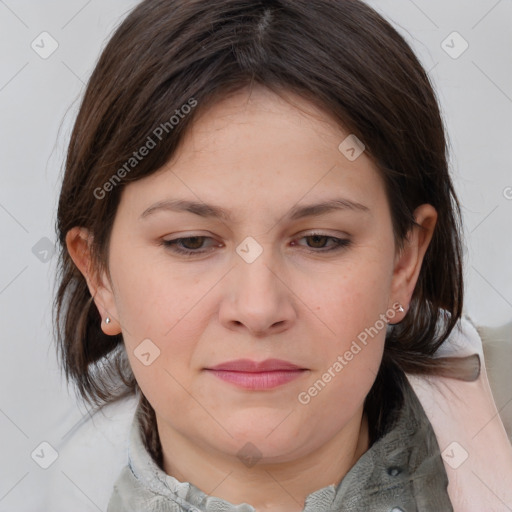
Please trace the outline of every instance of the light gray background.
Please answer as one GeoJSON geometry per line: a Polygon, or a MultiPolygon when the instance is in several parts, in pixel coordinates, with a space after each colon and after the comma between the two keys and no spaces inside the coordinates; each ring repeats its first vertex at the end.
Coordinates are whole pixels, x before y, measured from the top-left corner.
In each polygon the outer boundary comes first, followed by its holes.
{"type": "MultiPolygon", "coordinates": [[[[1,111],[0,226],[1,244],[0,287],[1,349],[0,368],[0,511],[20,510],[30,502],[36,503],[37,492],[52,468],[43,471],[29,455],[44,440],[59,449],[63,436],[82,416],[83,412],[63,384],[55,358],[51,330],[52,297],[56,258],[45,252],[55,241],[54,224],[60,177],[66,144],[77,108],[77,102],[106,38],[136,2],[123,0],[0,0],[0,107],[1,111]],[[58,42],[58,49],[47,59],[41,58],[30,46],[44,30],[58,42]]],[[[493,326],[512,321],[512,174],[511,170],[512,132],[512,2],[507,0],[385,0],[369,2],[397,27],[416,51],[436,85],[452,147],[452,170],[463,207],[466,232],[466,311],[477,324],[493,326]],[[469,47],[457,60],[447,54],[441,44],[455,30],[469,43],[469,47]]],[[[453,53],[463,47],[457,37],[446,40],[453,53]]],[[[63,481],[63,485],[80,486],[80,482],[63,481]]]]}

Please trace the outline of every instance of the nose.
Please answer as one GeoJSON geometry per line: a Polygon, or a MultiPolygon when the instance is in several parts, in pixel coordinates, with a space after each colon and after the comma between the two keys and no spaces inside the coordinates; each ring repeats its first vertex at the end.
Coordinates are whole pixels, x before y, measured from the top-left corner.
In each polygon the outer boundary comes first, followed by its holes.
{"type": "Polygon", "coordinates": [[[266,249],[252,264],[240,259],[226,278],[225,289],[219,311],[220,323],[230,330],[246,331],[253,336],[262,337],[279,333],[290,328],[296,317],[296,297],[289,285],[283,271],[270,257],[271,249],[266,249]]]}

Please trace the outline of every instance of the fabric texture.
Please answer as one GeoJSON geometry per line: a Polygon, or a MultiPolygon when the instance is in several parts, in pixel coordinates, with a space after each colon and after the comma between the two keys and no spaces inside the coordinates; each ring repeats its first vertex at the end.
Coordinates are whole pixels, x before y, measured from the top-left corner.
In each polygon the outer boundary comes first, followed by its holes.
{"type": "MultiPolygon", "coordinates": [[[[388,411],[388,424],[385,433],[372,444],[345,476],[338,485],[329,485],[310,494],[305,500],[303,512],[363,512],[453,512],[447,490],[448,480],[434,431],[413,389],[401,372],[397,381],[389,381],[390,391],[397,393],[398,398],[395,409],[388,411]]],[[[129,450],[129,463],[124,468],[115,484],[107,512],[255,512],[255,508],[248,503],[234,504],[214,496],[209,496],[189,482],[181,482],[166,473],[160,468],[147,450],[142,438],[139,419],[140,408],[138,408],[131,427],[129,450]]]]}

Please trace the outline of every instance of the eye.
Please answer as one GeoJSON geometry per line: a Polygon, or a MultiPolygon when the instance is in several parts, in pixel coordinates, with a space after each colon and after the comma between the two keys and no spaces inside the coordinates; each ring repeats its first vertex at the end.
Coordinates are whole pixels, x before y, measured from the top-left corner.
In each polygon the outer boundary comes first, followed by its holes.
{"type": "MultiPolygon", "coordinates": [[[[169,249],[176,254],[187,255],[198,255],[205,254],[212,251],[216,247],[222,247],[222,244],[211,244],[205,248],[205,242],[209,240],[213,242],[214,238],[203,236],[194,236],[190,237],[185,237],[162,241],[162,245],[169,249]]],[[[296,240],[306,240],[309,242],[306,248],[309,252],[318,253],[324,253],[343,249],[349,246],[352,242],[348,239],[342,239],[321,233],[311,233],[296,240]],[[331,241],[331,246],[327,245],[331,241]]],[[[290,245],[295,246],[302,245],[293,241],[290,245]]]]}
{"type": "MultiPolygon", "coordinates": [[[[308,245],[308,249],[318,249],[316,250],[310,250],[310,252],[327,252],[339,250],[348,247],[352,242],[348,239],[342,239],[335,237],[330,236],[322,233],[311,233],[299,239],[300,240],[307,240],[313,245],[308,245]],[[332,245],[325,247],[328,241],[332,241],[332,245]]],[[[292,245],[296,245],[293,242],[292,245]]]]}
{"type": "Polygon", "coordinates": [[[203,246],[204,240],[214,240],[210,237],[200,236],[195,236],[191,237],[178,238],[173,240],[163,240],[162,243],[164,246],[168,248],[175,253],[188,255],[197,254],[203,254],[210,251],[212,249],[204,250],[200,250],[203,246]]]}

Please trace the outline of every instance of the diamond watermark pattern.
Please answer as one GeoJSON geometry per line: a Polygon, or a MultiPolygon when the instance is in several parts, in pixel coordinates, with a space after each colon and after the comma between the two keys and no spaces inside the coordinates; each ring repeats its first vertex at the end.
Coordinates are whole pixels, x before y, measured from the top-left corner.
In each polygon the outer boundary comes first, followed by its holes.
{"type": "Polygon", "coordinates": [[[262,454],[258,448],[251,442],[248,442],[238,451],[237,456],[243,464],[250,468],[254,466],[262,458],[262,454]]]}
{"type": "Polygon", "coordinates": [[[43,59],[47,59],[58,49],[59,43],[47,32],[45,31],[40,34],[33,40],[31,44],[31,48],[43,59]]]}
{"type": "Polygon", "coordinates": [[[356,135],[352,134],[345,138],[341,143],[338,148],[341,153],[350,161],[355,161],[365,150],[365,145],[356,135]]]}
{"type": "Polygon", "coordinates": [[[453,59],[458,59],[469,47],[469,43],[465,40],[461,34],[454,30],[441,44],[442,49],[453,59]]]}
{"type": "Polygon", "coordinates": [[[458,443],[454,441],[441,453],[442,457],[447,464],[453,469],[458,469],[467,459],[469,455],[467,451],[458,443]]]}
{"type": "Polygon", "coordinates": [[[134,350],[134,354],[141,363],[146,366],[150,366],[160,355],[160,350],[149,338],[142,341],[134,350]]]}
{"type": "Polygon", "coordinates": [[[35,448],[31,454],[31,458],[43,469],[47,469],[56,461],[58,457],[58,453],[48,442],[44,441],[35,448]]]}
{"type": "Polygon", "coordinates": [[[52,258],[55,252],[55,245],[46,237],[42,237],[32,248],[32,252],[41,262],[46,263],[52,258]]]}
{"type": "Polygon", "coordinates": [[[236,251],[247,263],[251,263],[255,261],[262,253],[263,249],[259,243],[255,239],[251,237],[247,237],[237,246],[236,251]]]}

